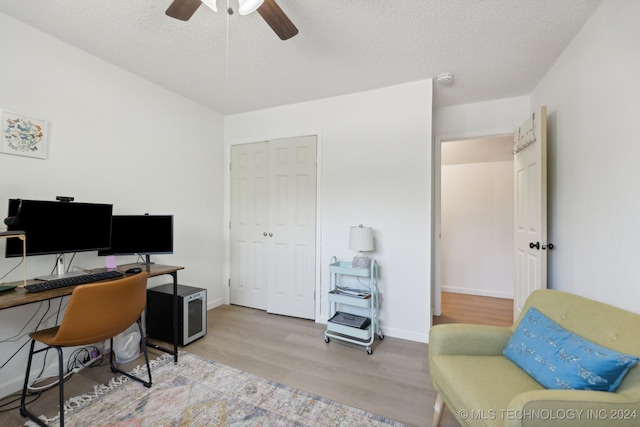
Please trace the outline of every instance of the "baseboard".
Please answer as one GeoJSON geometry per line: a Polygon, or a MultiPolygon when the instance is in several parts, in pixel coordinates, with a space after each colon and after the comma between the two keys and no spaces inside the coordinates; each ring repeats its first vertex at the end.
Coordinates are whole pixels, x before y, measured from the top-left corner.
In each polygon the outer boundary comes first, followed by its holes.
{"type": "Polygon", "coordinates": [[[462,288],[458,287],[442,286],[441,289],[442,292],[447,292],[463,294],[482,296],[507,299],[514,299],[513,293],[509,293],[489,290],[476,289],[462,288]]]}
{"type": "MultiPolygon", "coordinates": [[[[25,361],[24,367],[22,367],[15,371],[16,377],[7,379],[0,387],[0,395],[5,397],[11,394],[20,394],[24,385],[24,379],[26,372],[26,359],[28,356],[28,345],[27,347],[27,354],[24,355],[25,361]]],[[[57,378],[59,374],[57,358],[57,353],[55,350],[51,350],[55,356],[53,361],[51,359],[43,371],[39,376],[41,378],[57,378]]],[[[66,368],[69,364],[69,360],[76,349],[84,348],[80,346],[78,347],[67,347],[63,352],[63,366],[66,368]]],[[[36,369],[32,364],[31,381],[32,381],[36,378],[40,368],[36,369]]]]}
{"type": "MultiPolygon", "coordinates": [[[[7,382],[3,383],[0,387],[0,396],[6,397],[10,395],[15,393],[17,394],[21,393],[24,383],[24,371],[21,373],[23,374],[18,376],[18,378],[9,379],[7,382]]],[[[24,369],[26,370],[26,365],[24,369]]],[[[19,405],[19,401],[17,404],[19,405]]]]}
{"type": "Polygon", "coordinates": [[[219,298],[217,299],[212,301],[208,301],[207,304],[207,310],[210,310],[219,306],[224,305],[225,305],[225,302],[223,298],[219,298]]]}
{"type": "Polygon", "coordinates": [[[424,343],[428,343],[429,334],[428,331],[425,333],[419,333],[407,331],[399,329],[381,327],[382,332],[385,337],[387,336],[417,342],[424,343]]]}

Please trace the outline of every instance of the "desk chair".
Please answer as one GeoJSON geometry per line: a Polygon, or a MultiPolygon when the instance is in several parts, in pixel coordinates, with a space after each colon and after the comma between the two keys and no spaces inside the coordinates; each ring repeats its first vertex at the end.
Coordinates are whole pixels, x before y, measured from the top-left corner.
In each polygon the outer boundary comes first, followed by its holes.
{"type": "Polygon", "coordinates": [[[66,347],[90,345],[109,339],[111,343],[110,364],[111,370],[140,382],[147,387],[151,386],[151,371],[140,318],[146,304],[147,273],[142,272],[135,275],[114,280],[82,285],[74,289],[60,325],[52,328],[36,331],[30,334],[31,343],[24,385],[21,398],[20,411],[21,415],[29,418],[41,426],[47,426],[40,419],[26,409],[25,400],[27,392],[32,359],[33,355],[54,347],[58,353],[59,375],[59,426],[64,427],[64,369],[62,348],[66,347]],[[113,337],[126,330],[136,321],[140,330],[141,344],[147,367],[148,381],[131,375],[116,368],[113,361],[113,337]],[[33,351],[36,341],[42,343],[47,347],[33,351]]]}

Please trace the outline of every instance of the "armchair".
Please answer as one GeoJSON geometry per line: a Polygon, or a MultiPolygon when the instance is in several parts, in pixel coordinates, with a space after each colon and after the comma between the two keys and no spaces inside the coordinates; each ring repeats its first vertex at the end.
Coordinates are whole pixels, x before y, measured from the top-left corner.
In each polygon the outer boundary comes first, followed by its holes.
{"type": "Polygon", "coordinates": [[[446,404],[462,426],[530,427],[539,426],[640,426],[640,368],[636,365],[630,369],[615,392],[549,389],[545,388],[517,365],[503,355],[503,351],[529,307],[534,307],[563,328],[602,346],[636,357],[640,356],[640,315],[582,297],[555,290],[539,290],[529,297],[517,322],[510,327],[452,324],[438,325],[431,328],[429,343],[429,365],[431,380],[437,392],[433,423],[437,427],[446,404]]]}

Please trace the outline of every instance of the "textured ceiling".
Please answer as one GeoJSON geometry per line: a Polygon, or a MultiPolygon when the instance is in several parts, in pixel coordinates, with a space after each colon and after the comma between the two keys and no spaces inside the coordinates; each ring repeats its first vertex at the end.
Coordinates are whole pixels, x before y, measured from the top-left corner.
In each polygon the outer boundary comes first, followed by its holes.
{"type": "Polygon", "coordinates": [[[246,16],[225,13],[227,5],[237,10],[237,0],[218,0],[218,14],[202,5],[188,22],[177,21],[164,14],[172,0],[0,0],[0,11],[91,54],[226,115],[341,95],[430,78],[444,72],[454,73],[455,79],[451,86],[434,86],[435,106],[453,105],[529,94],[570,41],[594,12],[602,0],[275,0],[299,29],[299,34],[288,41],[280,41],[257,12],[246,16]]]}

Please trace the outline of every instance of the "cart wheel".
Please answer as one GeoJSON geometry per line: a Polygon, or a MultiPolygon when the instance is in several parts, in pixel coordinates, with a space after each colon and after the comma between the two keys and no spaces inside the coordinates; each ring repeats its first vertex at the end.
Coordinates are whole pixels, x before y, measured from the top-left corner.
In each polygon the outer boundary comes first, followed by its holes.
{"type": "Polygon", "coordinates": [[[367,354],[371,355],[372,353],[372,348],[369,346],[366,348],[367,354]]]}
{"type": "Polygon", "coordinates": [[[384,335],[381,333],[379,333],[378,336],[380,340],[383,340],[384,339],[384,335]]]}
{"type": "Polygon", "coordinates": [[[329,343],[330,342],[330,338],[327,336],[325,336],[324,339],[325,343],[329,343]]]}

